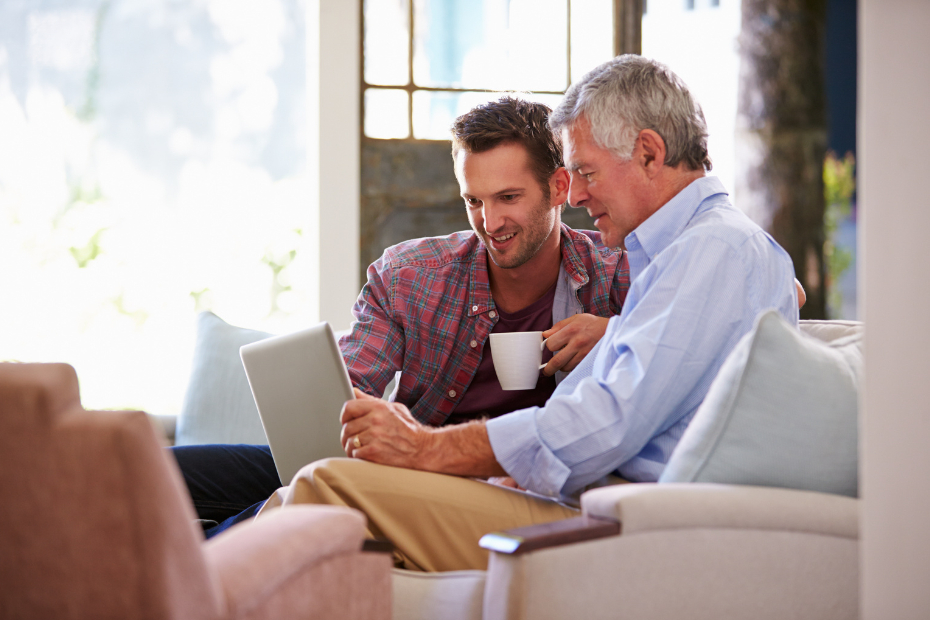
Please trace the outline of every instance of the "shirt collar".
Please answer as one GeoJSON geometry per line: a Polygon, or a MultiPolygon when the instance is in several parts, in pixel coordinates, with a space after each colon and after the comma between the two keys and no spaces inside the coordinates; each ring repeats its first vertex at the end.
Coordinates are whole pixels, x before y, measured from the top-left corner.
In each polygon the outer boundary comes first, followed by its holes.
{"type": "MultiPolygon", "coordinates": [[[[589,280],[588,272],[575,246],[575,241],[569,233],[569,229],[566,224],[561,223],[561,242],[560,247],[562,255],[562,267],[571,279],[575,281],[579,286],[583,286],[587,284],[589,280]]],[[[594,246],[593,242],[586,238],[587,242],[594,246]]],[[[592,252],[597,252],[595,247],[592,252]]]]}
{"type": "Polygon", "coordinates": [[[698,178],[677,194],[626,237],[625,247],[632,252],[641,249],[650,261],[679,237],[698,210],[703,201],[714,195],[727,192],[720,180],[715,176],[698,178]]]}

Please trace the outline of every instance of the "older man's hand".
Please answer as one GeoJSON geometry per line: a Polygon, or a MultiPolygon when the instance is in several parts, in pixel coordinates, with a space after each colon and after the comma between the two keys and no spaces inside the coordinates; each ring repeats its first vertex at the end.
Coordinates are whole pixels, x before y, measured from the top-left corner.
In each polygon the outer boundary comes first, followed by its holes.
{"type": "Polygon", "coordinates": [[[418,457],[431,429],[416,421],[404,405],[385,401],[371,396],[355,388],[356,400],[346,401],[341,413],[341,441],[345,451],[348,456],[384,464],[412,468],[417,468],[418,457]]]}
{"type": "Polygon", "coordinates": [[[609,319],[595,316],[590,314],[576,314],[557,323],[550,329],[542,333],[543,337],[547,338],[546,347],[555,353],[542,372],[547,376],[551,376],[558,370],[569,372],[577,366],[605,334],[609,319]]]}

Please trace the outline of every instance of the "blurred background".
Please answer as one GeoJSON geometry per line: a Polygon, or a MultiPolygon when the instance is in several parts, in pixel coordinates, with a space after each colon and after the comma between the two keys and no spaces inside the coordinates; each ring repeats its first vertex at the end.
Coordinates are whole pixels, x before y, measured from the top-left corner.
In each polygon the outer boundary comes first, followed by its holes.
{"type": "MultiPolygon", "coordinates": [[[[317,13],[303,0],[9,0],[0,9],[0,360],[64,361],[76,366],[87,408],[137,408],[165,416],[180,411],[193,353],[195,315],[207,309],[236,325],[282,334],[314,323],[312,274],[321,267],[306,243],[315,221],[308,214],[310,134],[308,43],[317,13]]],[[[360,63],[347,97],[359,97],[358,127],[346,128],[346,139],[359,141],[358,200],[360,285],[366,268],[389,244],[468,228],[452,169],[447,129],[456,116],[507,91],[554,106],[571,82],[618,52],[635,51],[666,63],[692,88],[707,117],[714,170],[740,205],[788,246],[795,235],[807,239],[793,255],[799,276],[814,297],[809,317],[857,318],[855,282],[855,174],[856,2],[849,0],[824,0],[801,19],[782,12],[789,3],[716,0],[363,0],[360,4],[360,63]],[[786,132],[808,143],[802,169],[782,173],[771,147],[786,132]],[[798,189],[807,219],[789,216],[785,187],[798,189]],[[800,84],[801,99],[781,87],[779,80],[800,84]],[[792,71],[811,73],[805,83],[792,71]]],[[[583,210],[568,209],[565,221],[577,228],[592,227],[583,210]]]]}

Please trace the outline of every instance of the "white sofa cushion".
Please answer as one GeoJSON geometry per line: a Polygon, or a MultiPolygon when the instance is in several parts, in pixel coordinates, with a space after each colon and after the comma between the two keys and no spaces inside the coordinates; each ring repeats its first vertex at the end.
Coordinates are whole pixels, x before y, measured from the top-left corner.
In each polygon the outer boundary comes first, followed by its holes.
{"type": "Polygon", "coordinates": [[[211,312],[201,312],[197,318],[197,334],[191,375],[177,427],[176,445],[215,443],[235,444],[240,443],[267,445],[267,440],[239,355],[239,347],[269,337],[269,333],[237,327],[229,324],[211,312]]]}
{"type": "Polygon", "coordinates": [[[713,482],[790,488],[858,496],[858,431],[857,390],[862,361],[862,324],[841,326],[815,325],[819,337],[843,336],[826,343],[792,327],[773,310],[760,315],[752,332],[746,335],[723,364],[705,399],[672,455],[659,482],[713,482]]]}

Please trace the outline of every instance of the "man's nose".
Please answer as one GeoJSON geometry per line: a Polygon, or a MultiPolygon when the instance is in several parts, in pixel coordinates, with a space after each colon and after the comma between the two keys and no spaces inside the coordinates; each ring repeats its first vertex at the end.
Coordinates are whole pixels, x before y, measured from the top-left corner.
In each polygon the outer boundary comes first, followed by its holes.
{"type": "Polygon", "coordinates": [[[489,233],[494,233],[500,231],[504,225],[504,214],[502,209],[499,209],[490,205],[485,204],[483,211],[484,229],[489,233]]]}
{"type": "Polygon", "coordinates": [[[590,197],[587,191],[587,184],[585,180],[573,176],[570,180],[568,199],[569,205],[576,208],[581,208],[586,206],[586,203],[590,197]]]}

